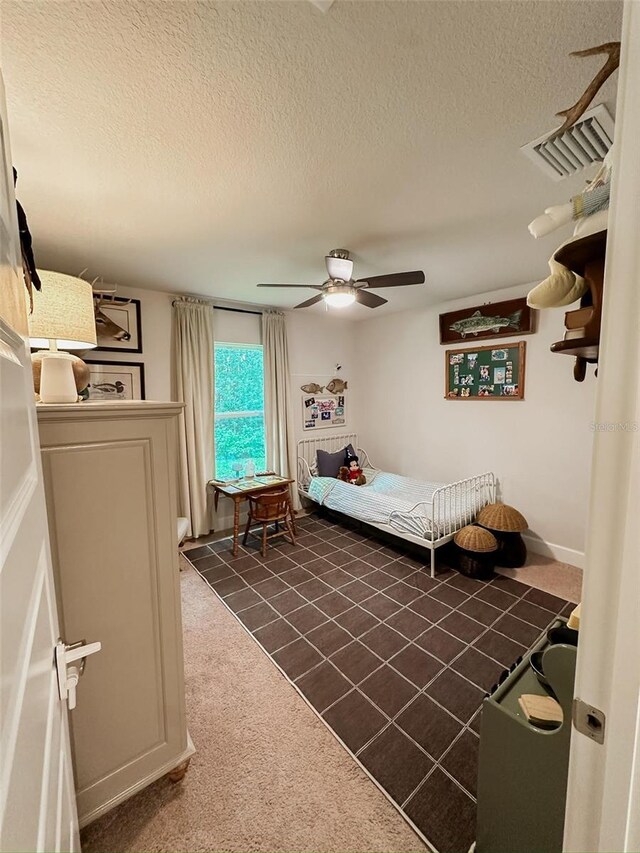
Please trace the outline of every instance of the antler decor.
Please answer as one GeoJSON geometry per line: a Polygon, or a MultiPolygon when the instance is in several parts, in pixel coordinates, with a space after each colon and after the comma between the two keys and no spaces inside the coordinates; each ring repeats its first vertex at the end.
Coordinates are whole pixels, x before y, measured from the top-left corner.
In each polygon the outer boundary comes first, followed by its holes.
{"type": "Polygon", "coordinates": [[[550,135],[551,139],[561,134],[576,123],[588,107],[598,91],[611,74],[618,68],[620,61],[620,42],[609,42],[588,49],[572,52],[571,56],[585,57],[601,54],[608,54],[606,62],[593,79],[583,94],[573,106],[555,114],[560,117],[564,116],[565,120],[561,126],[550,135]]]}

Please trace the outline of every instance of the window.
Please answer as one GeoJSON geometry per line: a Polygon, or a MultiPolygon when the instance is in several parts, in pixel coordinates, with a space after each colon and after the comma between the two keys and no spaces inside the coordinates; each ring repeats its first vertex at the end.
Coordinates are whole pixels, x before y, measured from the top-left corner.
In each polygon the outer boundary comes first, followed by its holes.
{"type": "Polygon", "coordinates": [[[254,463],[256,472],[266,471],[266,452],[265,443],[263,349],[261,345],[225,343],[215,343],[215,476],[220,479],[227,479],[238,476],[238,465],[243,469],[250,458],[254,463]]]}

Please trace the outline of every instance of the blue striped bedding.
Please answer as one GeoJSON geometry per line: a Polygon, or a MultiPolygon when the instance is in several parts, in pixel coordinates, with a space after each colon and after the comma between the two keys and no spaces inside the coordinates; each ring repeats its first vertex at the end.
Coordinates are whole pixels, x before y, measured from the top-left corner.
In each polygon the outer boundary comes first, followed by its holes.
{"type": "Polygon", "coordinates": [[[444,484],[423,482],[387,472],[364,468],[367,484],[359,487],[332,478],[312,477],[308,491],[309,497],[326,507],[372,524],[384,524],[402,533],[408,533],[420,538],[429,539],[440,534],[433,529],[432,512],[432,503],[434,491],[444,484]]]}

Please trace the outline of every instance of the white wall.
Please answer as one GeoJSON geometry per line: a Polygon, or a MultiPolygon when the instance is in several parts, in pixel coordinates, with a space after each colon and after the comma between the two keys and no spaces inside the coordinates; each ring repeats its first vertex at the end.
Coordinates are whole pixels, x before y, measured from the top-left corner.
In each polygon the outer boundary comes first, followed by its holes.
{"type": "Polygon", "coordinates": [[[330,436],[345,432],[357,431],[358,415],[354,402],[353,383],[356,360],[356,339],[354,333],[356,324],[328,315],[305,312],[305,310],[287,312],[288,343],[296,441],[304,438],[330,436]],[[335,377],[347,381],[346,420],[344,427],[319,429],[313,436],[303,429],[302,401],[303,393],[299,386],[315,382],[323,387],[335,377]],[[342,369],[337,373],[335,369],[336,364],[342,364],[342,369]]]}
{"type": "MultiPolygon", "coordinates": [[[[357,362],[353,396],[358,415],[360,441],[378,467],[436,481],[452,481],[489,470],[496,474],[501,484],[501,499],[519,508],[527,518],[533,535],[554,547],[551,552],[559,558],[582,566],[592,445],[595,380],[591,366],[584,384],[573,381],[573,358],[550,353],[549,344],[563,337],[563,309],[539,312],[537,334],[495,340],[500,344],[519,339],[527,341],[525,400],[497,402],[444,400],[444,346],[439,344],[438,314],[458,308],[525,295],[528,289],[525,285],[443,304],[421,312],[402,312],[356,323],[357,362]]],[[[533,543],[538,551],[546,553],[542,543],[533,543]]]]}

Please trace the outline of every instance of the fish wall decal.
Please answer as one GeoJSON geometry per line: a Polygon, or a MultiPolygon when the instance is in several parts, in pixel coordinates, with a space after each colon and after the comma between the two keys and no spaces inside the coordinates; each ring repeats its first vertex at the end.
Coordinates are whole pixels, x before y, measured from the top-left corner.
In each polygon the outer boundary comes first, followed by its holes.
{"type": "Polygon", "coordinates": [[[324,390],[324,386],[321,386],[315,383],[309,383],[311,384],[306,384],[300,387],[303,392],[307,394],[319,394],[324,390]]]}

